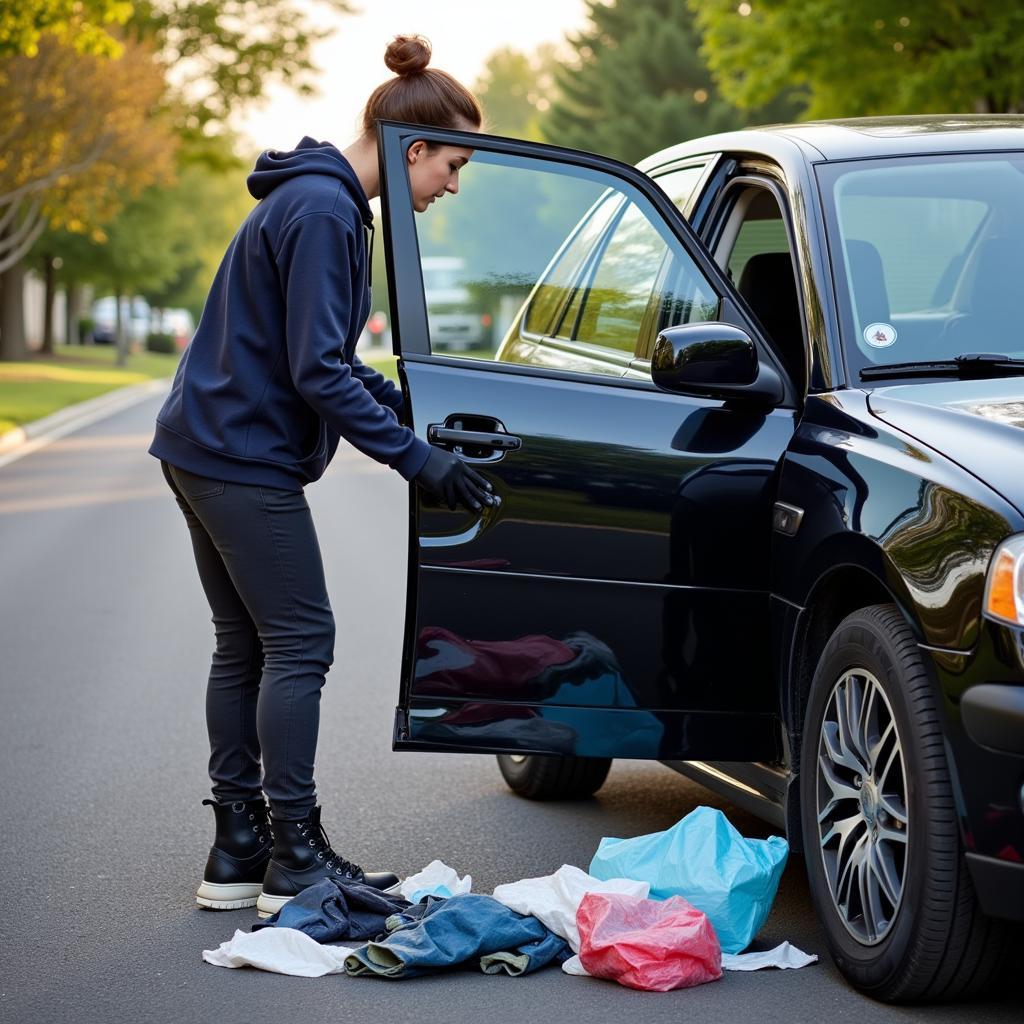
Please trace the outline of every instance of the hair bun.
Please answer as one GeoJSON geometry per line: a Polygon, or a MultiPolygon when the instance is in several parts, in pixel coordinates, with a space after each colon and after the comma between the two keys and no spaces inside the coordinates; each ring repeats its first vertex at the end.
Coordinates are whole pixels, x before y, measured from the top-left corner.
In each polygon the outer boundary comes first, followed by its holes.
{"type": "Polygon", "coordinates": [[[419,35],[407,36],[397,35],[388,46],[385,55],[386,66],[392,71],[401,76],[419,73],[427,68],[431,55],[431,46],[428,40],[419,35]]]}

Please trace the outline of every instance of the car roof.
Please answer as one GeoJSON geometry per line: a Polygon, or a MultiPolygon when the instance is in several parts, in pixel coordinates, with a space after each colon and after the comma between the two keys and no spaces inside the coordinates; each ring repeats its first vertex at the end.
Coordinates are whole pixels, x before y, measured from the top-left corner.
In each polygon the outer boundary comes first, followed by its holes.
{"type": "Polygon", "coordinates": [[[693,139],[651,154],[636,166],[646,172],[685,157],[718,152],[751,152],[781,159],[788,155],[791,159],[799,150],[808,162],[818,162],[918,154],[1013,150],[1024,150],[1024,115],[982,115],[951,114],[937,115],[869,117],[760,126],[693,139]]]}

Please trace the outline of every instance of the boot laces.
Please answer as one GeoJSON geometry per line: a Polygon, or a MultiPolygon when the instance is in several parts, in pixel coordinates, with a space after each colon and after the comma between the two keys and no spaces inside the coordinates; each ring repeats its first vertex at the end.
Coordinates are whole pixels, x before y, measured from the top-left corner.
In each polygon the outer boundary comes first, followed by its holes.
{"type": "Polygon", "coordinates": [[[273,836],[266,811],[262,815],[258,815],[254,812],[248,813],[248,818],[252,832],[256,834],[261,845],[273,841],[273,836]]]}
{"type": "Polygon", "coordinates": [[[326,832],[322,824],[318,821],[308,820],[299,824],[298,828],[300,835],[306,838],[311,848],[317,851],[317,859],[325,862],[325,867],[336,876],[343,877],[358,881],[362,880],[364,874],[362,868],[346,859],[333,850],[326,832]]]}

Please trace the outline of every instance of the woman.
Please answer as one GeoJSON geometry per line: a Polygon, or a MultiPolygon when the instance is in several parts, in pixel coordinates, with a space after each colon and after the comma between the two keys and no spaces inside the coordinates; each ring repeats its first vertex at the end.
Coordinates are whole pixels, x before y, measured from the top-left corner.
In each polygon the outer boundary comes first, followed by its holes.
{"type": "MultiPolygon", "coordinates": [[[[480,130],[482,111],[472,93],[445,72],[428,68],[430,45],[419,37],[395,37],[384,60],[397,75],[374,90],[365,107],[361,135],[345,152],[305,137],[295,151],[262,153],[247,184],[259,201],[234,236],[216,275],[197,331],[180,364],[150,445],[188,523],[199,574],[212,611],[216,640],[206,699],[212,787],[216,834],[196,901],[205,908],[230,909],[254,905],[265,916],[324,876],[386,888],[398,880],[392,873],[367,873],[332,849],[321,823],[313,776],[321,689],[333,657],[335,625],[327,594],[320,550],[303,487],[323,475],[341,437],[455,508],[456,501],[476,510],[493,502],[489,483],[450,453],[428,445],[403,424],[401,390],[358,360],[353,350],[369,314],[368,268],[373,220],[368,200],[380,194],[375,122],[385,119],[464,130],[480,130]]],[[[472,150],[417,141],[408,149],[407,166],[414,208],[421,212],[438,197],[458,191],[458,172],[472,150]]]]}

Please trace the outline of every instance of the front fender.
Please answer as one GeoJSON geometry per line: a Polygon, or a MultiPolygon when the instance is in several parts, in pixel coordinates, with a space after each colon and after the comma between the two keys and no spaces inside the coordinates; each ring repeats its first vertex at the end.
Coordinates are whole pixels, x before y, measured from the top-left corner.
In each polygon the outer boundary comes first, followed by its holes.
{"type": "Polygon", "coordinates": [[[775,532],[772,543],[772,592],[791,603],[806,608],[822,580],[842,566],[853,566],[868,573],[890,593],[923,644],[949,650],[969,650],[978,642],[985,577],[994,548],[1007,536],[1023,526],[1018,510],[959,466],[871,416],[864,391],[811,397],[783,463],[778,499],[803,510],[802,522],[793,537],[775,532]]]}

